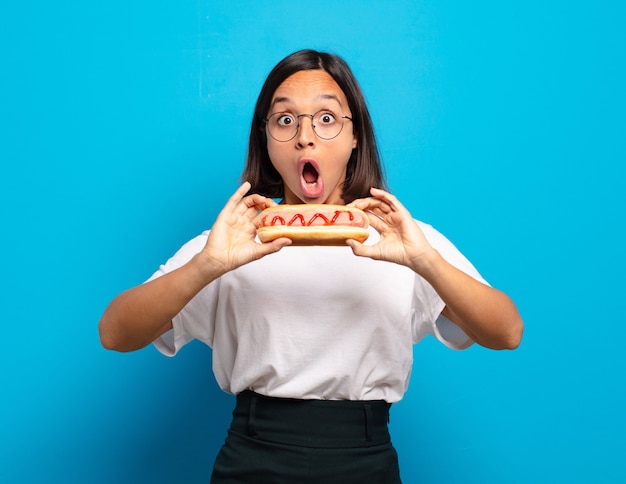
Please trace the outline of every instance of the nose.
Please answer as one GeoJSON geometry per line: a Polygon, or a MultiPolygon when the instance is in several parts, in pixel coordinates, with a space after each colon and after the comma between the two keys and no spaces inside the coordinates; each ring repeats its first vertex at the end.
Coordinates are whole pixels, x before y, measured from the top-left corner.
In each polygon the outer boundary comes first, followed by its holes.
{"type": "Polygon", "coordinates": [[[299,116],[299,123],[298,132],[296,138],[297,142],[299,146],[310,146],[314,144],[314,140],[316,136],[314,131],[313,124],[313,115],[303,114],[299,116]],[[308,121],[303,121],[305,117],[308,121]]]}

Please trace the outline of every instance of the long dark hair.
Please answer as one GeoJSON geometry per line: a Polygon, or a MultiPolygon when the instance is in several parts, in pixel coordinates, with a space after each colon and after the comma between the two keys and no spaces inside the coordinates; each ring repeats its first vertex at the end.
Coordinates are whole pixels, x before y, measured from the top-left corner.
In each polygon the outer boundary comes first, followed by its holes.
{"type": "Polygon", "coordinates": [[[297,72],[305,70],[324,70],[334,79],[346,96],[351,113],[354,132],[357,139],[357,147],[353,150],[347,166],[346,179],[343,186],[342,197],[345,203],[349,203],[355,199],[368,196],[371,187],[386,188],[385,178],[376,142],[371,118],[360,87],[350,68],[344,60],[333,54],[319,52],[312,50],[301,50],[290,55],[278,63],[267,77],[257,100],[251,127],[246,165],[242,174],[242,180],[251,182],[252,187],[250,192],[273,198],[284,198],[284,187],[282,179],[271,163],[267,149],[267,142],[265,130],[265,120],[275,91],[284,80],[297,72]]]}

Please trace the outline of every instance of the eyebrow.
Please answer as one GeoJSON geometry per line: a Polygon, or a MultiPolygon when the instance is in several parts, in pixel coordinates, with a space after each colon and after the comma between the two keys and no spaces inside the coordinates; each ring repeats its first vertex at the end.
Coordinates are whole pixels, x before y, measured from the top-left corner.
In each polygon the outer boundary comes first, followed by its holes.
{"type": "MultiPolygon", "coordinates": [[[[323,100],[333,100],[337,101],[338,104],[343,107],[342,103],[341,102],[337,96],[333,94],[322,94],[318,96],[318,99],[323,100]]],[[[293,102],[290,98],[281,96],[274,99],[271,104],[270,108],[279,103],[293,103],[293,102]]]]}

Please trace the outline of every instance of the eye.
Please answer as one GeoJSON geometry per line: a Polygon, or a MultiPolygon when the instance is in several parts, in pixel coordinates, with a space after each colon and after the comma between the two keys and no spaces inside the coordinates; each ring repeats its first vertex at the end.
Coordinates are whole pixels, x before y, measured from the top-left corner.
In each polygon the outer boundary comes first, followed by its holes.
{"type": "Polygon", "coordinates": [[[295,117],[296,116],[286,113],[277,116],[276,122],[278,126],[284,127],[288,127],[292,125],[296,122],[295,117]]]}
{"type": "Polygon", "coordinates": [[[320,112],[317,116],[318,123],[324,125],[331,125],[335,123],[337,118],[335,114],[333,112],[329,111],[322,111],[324,112],[320,112]]]}

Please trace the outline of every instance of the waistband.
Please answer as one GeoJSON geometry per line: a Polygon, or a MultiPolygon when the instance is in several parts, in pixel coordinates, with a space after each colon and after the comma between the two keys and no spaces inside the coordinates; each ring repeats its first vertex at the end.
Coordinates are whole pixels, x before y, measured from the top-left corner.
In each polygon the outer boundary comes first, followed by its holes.
{"type": "Polygon", "coordinates": [[[324,400],[304,400],[267,397],[251,391],[245,391],[237,395],[231,426],[231,431],[253,438],[271,442],[310,447],[338,448],[372,446],[390,442],[388,428],[390,404],[384,401],[346,401],[324,400]]]}

